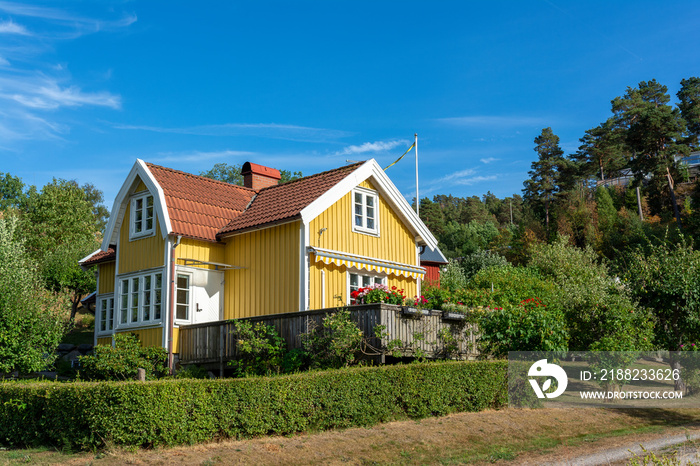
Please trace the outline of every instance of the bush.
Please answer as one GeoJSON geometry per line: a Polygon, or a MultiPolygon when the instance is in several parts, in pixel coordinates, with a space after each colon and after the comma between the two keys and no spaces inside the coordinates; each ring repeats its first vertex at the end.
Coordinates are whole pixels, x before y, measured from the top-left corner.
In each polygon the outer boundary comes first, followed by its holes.
{"type": "Polygon", "coordinates": [[[146,370],[146,380],[152,380],[164,376],[167,372],[167,353],[164,348],[156,347],[142,347],[137,337],[133,334],[117,333],[114,337],[115,343],[114,347],[99,345],[94,348],[94,355],[79,356],[80,367],[79,376],[87,380],[128,380],[136,378],[138,367],[146,370]]]}
{"type": "Polygon", "coordinates": [[[247,321],[236,321],[232,332],[237,340],[237,347],[236,358],[228,363],[233,368],[236,376],[241,377],[256,375],[266,375],[277,374],[281,372],[286,350],[286,342],[277,332],[275,328],[260,322],[253,324],[247,321]]]}
{"type": "Polygon", "coordinates": [[[492,355],[496,357],[504,357],[511,351],[555,352],[567,351],[569,335],[562,313],[556,309],[548,309],[539,298],[529,298],[515,307],[497,308],[485,313],[480,321],[481,335],[479,342],[481,351],[486,355],[492,355]]]}
{"type": "Polygon", "coordinates": [[[486,250],[479,250],[464,257],[460,265],[464,273],[465,279],[471,279],[478,271],[491,267],[508,267],[510,264],[507,259],[500,255],[486,250]]]}
{"type": "Polygon", "coordinates": [[[467,279],[462,269],[457,261],[453,259],[449,259],[448,264],[444,267],[440,273],[440,287],[449,290],[457,290],[463,288],[466,284],[467,279]]]}
{"type": "Polygon", "coordinates": [[[133,382],[83,382],[67,384],[47,383],[36,384],[0,383],[0,443],[13,447],[46,445],[76,449],[92,449],[115,445],[145,446],[187,444],[221,438],[245,438],[269,434],[286,435],[298,432],[371,425],[397,419],[416,418],[462,411],[477,411],[502,407],[507,403],[507,363],[502,361],[432,363],[348,369],[273,377],[210,380],[174,379],[143,383],[133,382]]]}
{"type": "Polygon", "coordinates": [[[374,284],[367,287],[356,290],[350,294],[354,304],[386,303],[389,304],[402,305],[405,298],[403,294],[404,290],[399,289],[395,286],[391,286],[391,290],[388,286],[381,284],[374,284]]]}
{"type": "Polygon", "coordinates": [[[322,368],[320,369],[345,367],[354,363],[363,338],[363,333],[351,319],[349,310],[342,309],[324,317],[321,326],[312,327],[307,334],[301,334],[302,345],[310,360],[310,368],[322,368]]]}

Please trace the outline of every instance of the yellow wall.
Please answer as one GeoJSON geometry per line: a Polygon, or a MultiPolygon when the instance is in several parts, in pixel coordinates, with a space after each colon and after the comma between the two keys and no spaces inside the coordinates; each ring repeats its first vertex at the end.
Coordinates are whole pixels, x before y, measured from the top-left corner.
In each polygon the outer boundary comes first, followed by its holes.
{"type": "Polygon", "coordinates": [[[125,329],[116,333],[122,333],[133,334],[137,335],[142,347],[161,347],[163,344],[162,335],[163,337],[163,329],[159,327],[158,328],[142,329],[125,329]]]}
{"type": "Polygon", "coordinates": [[[299,260],[300,240],[299,236],[300,222],[298,221],[230,237],[226,240],[225,263],[245,268],[225,271],[225,296],[224,318],[228,319],[295,311],[299,310],[299,260]]]}
{"type": "MultiPolygon", "coordinates": [[[[221,244],[196,240],[187,238],[182,238],[181,242],[175,250],[177,259],[193,259],[205,262],[212,262],[225,263],[225,246],[221,244]]],[[[205,268],[213,269],[213,266],[199,266],[190,264],[191,266],[205,268]]],[[[184,264],[181,260],[177,264],[184,264]]]]}
{"type": "Polygon", "coordinates": [[[129,236],[130,202],[126,210],[124,220],[122,221],[118,248],[119,262],[119,273],[122,274],[157,267],[162,267],[165,262],[165,241],[162,235],[158,221],[155,222],[155,235],[130,241],[129,236]]]}
{"type": "MultiPolygon", "coordinates": [[[[379,196],[379,237],[352,232],[353,210],[352,191],[310,222],[310,245],[316,247],[417,266],[415,238],[385,200],[379,196]],[[324,228],[328,229],[319,236],[318,232],[324,228]]],[[[347,271],[345,266],[328,265],[316,262],[312,259],[309,273],[310,277],[309,309],[316,309],[336,306],[349,303],[347,292],[347,271]],[[322,299],[321,270],[325,270],[325,303],[322,299]],[[342,296],[341,300],[335,299],[336,294],[342,296]]],[[[405,296],[412,298],[417,294],[417,283],[415,279],[400,276],[388,275],[387,282],[389,287],[396,286],[404,291],[405,296]]],[[[359,186],[377,191],[368,180],[359,186]]]]}
{"type": "Polygon", "coordinates": [[[99,294],[105,294],[114,292],[115,279],[115,274],[116,262],[109,262],[107,263],[99,264],[98,267],[99,273],[99,277],[98,290],[99,294]]]}
{"type": "MultiPolygon", "coordinates": [[[[379,209],[379,223],[380,237],[352,232],[353,205],[352,192],[350,192],[321,214],[315,219],[310,222],[310,246],[340,251],[347,253],[387,260],[408,264],[417,265],[415,239],[408,229],[385,201],[380,196],[379,209]],[[327,228],[320,237],[317,233],[323,228],[327,228]]],[[[359,185],[370,189],[375,188],[367,181],[359,185]]]]}
{"type": "MultiPolygon", "coordinates": [[[[175,327],[173,329],[173,353],[179,353],[179,328],[175,327]]],[[[167,342],[166,340],[165,348],[167,349],[167,342]]]]}
{"type": "Polygon", "coordinates": [[[97,338],[97,345],[110,346],[111,346],[112,339],[111,336],[109,337],[101,337],[97,338]]]}

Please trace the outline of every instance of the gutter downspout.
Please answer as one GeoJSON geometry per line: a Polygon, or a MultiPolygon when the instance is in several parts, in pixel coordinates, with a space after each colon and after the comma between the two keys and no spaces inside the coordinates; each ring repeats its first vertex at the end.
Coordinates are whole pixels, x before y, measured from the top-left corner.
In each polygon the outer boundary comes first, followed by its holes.
{"type": "Polygon", "coordinates": [[[174,328],[175,286],[175,250],[180,243],[183,236],[178,236],[176,241],[171,249],[171,261],[170,268],[171,266],[170,295],[168,340],[168,367],[171,375],[174,375],[174,364],[173,341],[174,328]]]}

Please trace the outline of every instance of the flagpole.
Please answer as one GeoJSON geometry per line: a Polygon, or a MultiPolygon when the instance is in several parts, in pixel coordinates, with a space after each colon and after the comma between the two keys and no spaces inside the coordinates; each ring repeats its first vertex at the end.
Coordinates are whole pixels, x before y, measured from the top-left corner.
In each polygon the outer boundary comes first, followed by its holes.
{"type": "Polygon", "coordinates": [[[415,147],[415,166],[416,196],[416,214],[419,215],[419,199],[418,176],[418,152],[417,133],[414,133],[415,143],[414,141],[415,147]]]}

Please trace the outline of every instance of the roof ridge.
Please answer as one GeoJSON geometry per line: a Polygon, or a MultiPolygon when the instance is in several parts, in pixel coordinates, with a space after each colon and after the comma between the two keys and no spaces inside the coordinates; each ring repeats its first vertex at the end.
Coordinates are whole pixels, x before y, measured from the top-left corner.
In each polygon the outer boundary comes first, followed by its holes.
{"type": "Polygon", "coordinates": [[[305,180],[320,176],[324,176],[331,173],[343,170],[361,165],[367,161],[363,161],[361,162],[357,162],[352,164],[346,165],[310,175],[306,176],[300,178],[275,185],[266,187],[258,191],[259,192],[272,189],[279,187],[285,186],[305,180]]]}
{"type": "Polygon", "coordinates": [[[219,180],[214,179],[206,177],[201,175],[197,175],[180,170],[175,169],[168,167],[166,167],[148,162],[145,163],[150,167],[155,167],[164,170],[183,175],[192,177],[217,184],[221,185],[240,189],[249,192],[256,193],[253,189],[219,180]]]}

